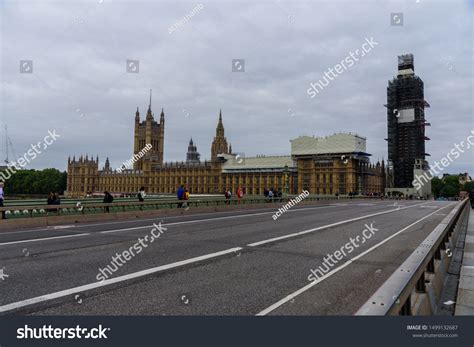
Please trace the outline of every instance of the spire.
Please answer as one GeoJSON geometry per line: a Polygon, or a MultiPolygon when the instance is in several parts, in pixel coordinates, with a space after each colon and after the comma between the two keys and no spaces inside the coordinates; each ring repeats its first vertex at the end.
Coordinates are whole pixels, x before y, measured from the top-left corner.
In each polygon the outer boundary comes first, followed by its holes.
{"type": "Polygon", "coordinates": [[[146,117],[146,120],[153,120],[153,116],[151,108],[151,94],[152,90],[150,88],[150,101],[149,106],[146,117]]]}
{"type": "Polygon", "coordinates": [[[189,144],[190,145],[192,146],[193,145],[193,141],[191,136],[189,144]]]}
{"type": "Polygon", "coordinates": [[[222,125],[222,112],[220,108],[219,119],[219,124],[222,125]]]}
{"type": "Polygon", "coordinates": [[[150,95],[149,110],[151,111],[152,96],[152,89],[150,89],[150,95]]]}
{"type": "Polygon", "coordinates": [[[232,146],[230,142],[229,147],[229,154],[232,154],[232,146]]]}

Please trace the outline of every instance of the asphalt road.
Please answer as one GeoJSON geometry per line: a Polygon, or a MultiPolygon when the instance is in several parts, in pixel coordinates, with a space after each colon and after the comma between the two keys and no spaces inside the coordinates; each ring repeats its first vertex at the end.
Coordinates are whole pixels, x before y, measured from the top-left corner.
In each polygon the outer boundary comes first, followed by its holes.
{"type": "Polygon", "coordinates": [[[352,201],[330,202],[326,205],[294,207],[275,221],[271,218],[279,205],[271,205],[268,209],[187,215],[171,217],[42,228],[18,231],[0,229],[0,314],[131,315],[351,315],[363,304],[450,211],[457,203],[433,201],[401,201],[398,207],[391,201],[372,201],[352,201]],[[333,261],[328,273],[316,282],[309,280],[310,271],[322,265],[326,256],[333,253],[358,236],[357,246],[350,252],[333,261]],[[115,270],[105,281],[98,281],[99,270],[108,266],[115,270]],[[111,264],[113,255],[134,252],[118,266],[111,264]],[[161,235],[152,224],[161,222],[161,235]],[[362,244],[362,236],[371,234],[362,244]],[[152,232],[159,237],[151,241],[152,232]],[[364,232],[367,227],[373,232],[364,232]]]}

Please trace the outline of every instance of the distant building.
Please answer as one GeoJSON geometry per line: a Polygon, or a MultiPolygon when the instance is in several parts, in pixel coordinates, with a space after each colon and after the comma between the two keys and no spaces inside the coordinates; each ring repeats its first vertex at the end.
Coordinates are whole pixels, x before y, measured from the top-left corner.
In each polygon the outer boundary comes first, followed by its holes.
{"type": "Polygon", "coordinates": [[[325,137],[313,137],[303,136],[291,141],[291,154],[296,163],[298,175],[298,184],[299,190],[306,190],[316,194],[347,194],[351,193],[368,194],[384,194],[386,171],[384,161],[371,164],[369,159],[371,155],[366,152],[366,138],[351,133],[340,133],[325,137]]]}
{"type": "Polygon", "coordinates": [[[459,176],[459,182],[461,185],[465,185],[467,183],[472,181],[472,179],[470,175],[466,172],[467,173],[460,173],[459,176]]]}
{"type": "Polygon", "coordinates": [[[197,151],[197,146],[194,145],[192,138],[191,137],[188,147],[188,151],[186,155],[186,163],[189,164],[199,164],[200,162],[200,155],[197,151]]]}
{"type": "Polygon", "coordinates": [[[428,171],[429,167],[424,157],[428,155],[425,151],[425,141],[430,139],[425,135],[425,128],[430,124],[425,121],[425,108],[430,106],[424,98],[424,84],[420,77],[416,76],[414,72],[414,59],[412,54],[398,56],[398,76],[388,83],[387,92],[387,106],[388,150],[388,163],[391,174],[388,184],[390,191],[399,191],[409,195],[422,195],[431,194],[430,182],[423,185],[422,189],[414,189],[413,181],[415,177],[428,171]]]}
{"type": "Polygon", "coordinates": [[[81,197],[99,192],[108,191],[114,194],[135,194],[142,185],[149,194],[174,194],[181,184],[185,185],[191,194],[222,194],[227,188],[234,192],[240,187],[248,194],[261,196],[266,188],[293,194],[300,193],[303,188],[313,194],[382,193],[385,182],[385,163],[370,164],[365,147],[365,138],[350,134],[338,134],[324,138],[301,137],[292,141],[291,155],[246,157],[242,154],[233,153],[231,145],[227,143],[222,117],[222,111],[220,111],[215,135],[211,145],[211,160],[201,161],[197,148],[191,139],[189,143],[185,162],[163,162],[163,152],[165,116],[162,109],[159,124],[154,119],[150,101],[146,119],[141,123],[138,109],[135,116],[135,127],[134,156],[148,144],[152,144],[152,149],[134,163],[133,169],[124,169],[120,172],[112,169],[108,157],[103,168],[99,171],[99,159],[86,156],[68,158],[67,195],[71,197],[81,197]]]}
{"type": "Polygon", "coordinates": [[[147,112],[146,117],[144,121],[140,121],[140,115],[138,107],[135,116],[134,143],[134,149],[133,154],[136,155],[144,149],[147,144],[152,145],[151,150],[147,151],[145,155],[134,163],[133,169],[138,170],[149,170],[153,166],[163,164],[164,154],[164,139],[165,117],[163,109],[161,111],[159,124],[154,118],[151,108],[151,90],[150,92],[150,103],[147,112]]]}

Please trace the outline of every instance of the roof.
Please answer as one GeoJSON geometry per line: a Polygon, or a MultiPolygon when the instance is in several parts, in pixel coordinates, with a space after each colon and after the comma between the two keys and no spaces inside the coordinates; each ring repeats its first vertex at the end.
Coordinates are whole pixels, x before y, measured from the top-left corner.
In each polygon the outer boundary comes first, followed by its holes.
{"type": "Polygon", "coordinates": [[[291,154],[296,155],[330,154],[343,153],[366,152],[366,138],[350,133],[339,133],[330,136],[322,137],[318,137],[302,136],[290,141],[291,143],[291,154]]]}
{"type": "Polygon", "coordinates": [[[286,165],[290,168],[296,167],[295,166],[291,157],[292,156],[269,156],[247,157],[239,157],[235,156],[227,159],[223,166],[223,171],[230,170],[240,170],[263,169],[283,169],[286,165]]]}

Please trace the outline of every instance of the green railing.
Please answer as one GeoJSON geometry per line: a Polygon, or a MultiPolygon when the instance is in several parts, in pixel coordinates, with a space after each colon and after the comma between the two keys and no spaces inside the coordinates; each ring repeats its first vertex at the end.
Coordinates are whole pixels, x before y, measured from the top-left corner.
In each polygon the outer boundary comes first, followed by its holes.
{"type": "MultiPolygon", "coordinates": [[[[291,199],[297,197],[295,196],[277,197],[272,199],[260,197],[245,197],[240,200],[236,198],[226,199],[225,198],[213,199],[205,198],[201,199],[179,200],[173,199],[165,200],[161,199],[151,200],[145,200],[144,202],[132,201],[118,201],[111,203],[90,202],[84,203],[81,201],[74,203],[62,203],[59,205],[47,205],[43,204],[24,206],[7,206],[0,208],[0,212],[5,212],[7,219],[25,218],[29,218],[51,216],[88,215],[102,213],[113,213],[170,209],[184,208],[188,205],[190,208],[207,207],[221,207],[241,205],[260,204],[277,204],[281,205],[285,204],[291,199]]],[[[346,196],[308,196],[302,201],[324,201],[347,200],[352,198],[346,196]]],[[[357,196],[353,199],[380,199],[380,197],[373,197],[357,196]]]]}

